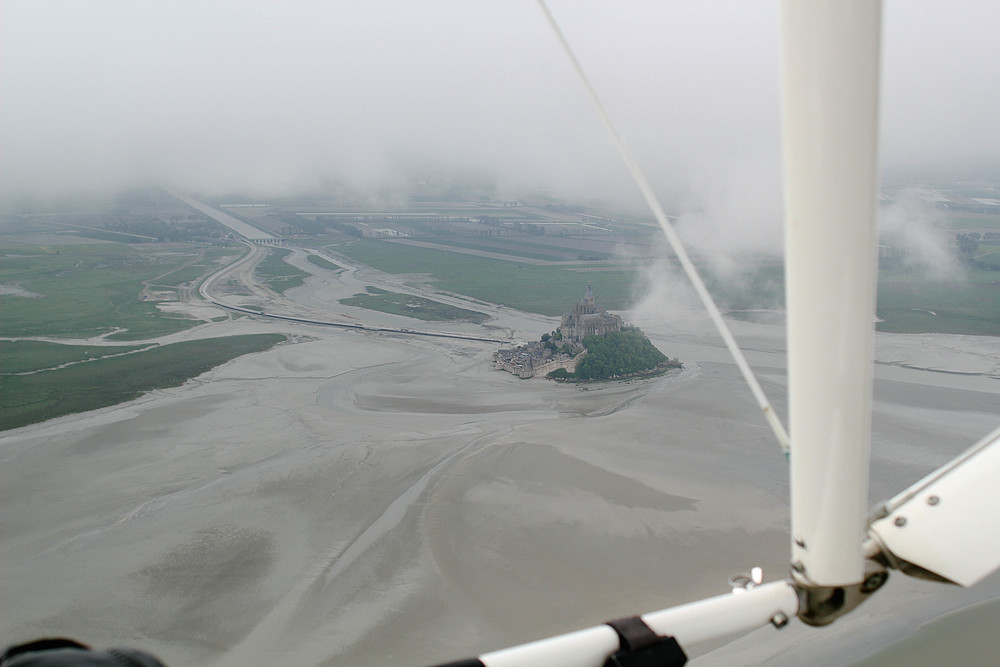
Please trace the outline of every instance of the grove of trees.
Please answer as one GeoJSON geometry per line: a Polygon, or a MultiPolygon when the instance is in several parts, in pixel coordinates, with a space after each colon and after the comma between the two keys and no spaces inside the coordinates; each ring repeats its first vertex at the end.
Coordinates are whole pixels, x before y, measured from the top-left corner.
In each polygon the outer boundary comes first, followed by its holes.
{"type": "Polygon", "coordinates": [[[609,333],[605,336],[588,336],[582,341],[587,352],[577,365],[575,373],[569,373],[562,368],[548,375],[554,379],[597,380],[625,376],[661,368],[682,367],[679,361],[669,359],[653,345],[638,327],[625,327],[621,331],[609,333]]]}

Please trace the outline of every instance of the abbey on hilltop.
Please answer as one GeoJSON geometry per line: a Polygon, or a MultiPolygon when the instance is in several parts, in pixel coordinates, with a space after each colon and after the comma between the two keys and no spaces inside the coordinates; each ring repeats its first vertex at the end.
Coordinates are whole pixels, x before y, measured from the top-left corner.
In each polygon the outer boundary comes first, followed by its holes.
{"type": "Polygon", "coordinates": [[[553,332],[542,335],[540,341],[510,349],[499,349],[493,356],[497,370],[504,370],[524,379],[540,375],[561,382],[598,382],[623,379],[653,377],[684,366],[679,360],[669,358],[656,348],[640,329],[634,326],[624,325],[620,316],[610,313],[598,305],[588,281],[586,296],[562,317],[561,326],[553,332]]]}
{"type": "Polygon", "coordinates": [[[559,329],[563,339],[569,342],[581,342],[589,335],[604,336],[612,332],[621,330],[623,325],[622,318],[616,314],[608,313],[604,307],[597,305],[590,281],[588,281],[586,296],[575,305],[572,312],[564,314],[559,329]]]}
{"type": "Polygon", "coordinates": [[[572,374],[582,352],[586,352],[582,340],[588,336],[603,336],[622,330],[623,322],[620,316],[607,312],[604,307],[597,304],[590,281],[583,299],[574,306],[572,312],[563,315],[560,327],[551,334],[543,334],[540,341],[512,348],[500,349],[493,355],[496,369],[507,371],[524,379],[546,374],[560,368],[572,374]]]}

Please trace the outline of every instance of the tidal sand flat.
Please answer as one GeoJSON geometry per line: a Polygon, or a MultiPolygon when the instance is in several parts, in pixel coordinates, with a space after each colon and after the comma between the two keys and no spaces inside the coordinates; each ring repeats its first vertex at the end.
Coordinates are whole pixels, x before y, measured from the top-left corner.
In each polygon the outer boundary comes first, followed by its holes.
{"type": "MultiPolygon", "coordinates": [[[[760,564],[769,578],[783,577],[787,567],[787,466],[734,366],[719,355],[718,342],[697,332],[661,331],[654,339],[664,352],[682,357],[687,369],[673,377],[583,388],[522,379],[491,369],[491,344],[324,330],[276,323],[266,330],[294,332],[300,342],[235,360],[175,389],[158,391],[126,404],[10,431],[0,439],[0,560],[0,633],[8,642],[62,633],[96,644],[140,645],[172,664],[420,665],[457,658],[727,591],[727,576],[760,564]]],[[[897,492],[981,435],[984,422],[1000,422],[1000,400],[992,378],[917,370],[973,363],[961,346],[933,345],[933,354],[910,338],[892,348],[897,353],[877,384],[872,495],[897,492]]],[[[789,664],[840,632],[858,632],[906,615],[911,623],[1000,593],[995,583],[969,593],[895,578],[891,589],[868,604],[888,615],[864,616],[822,632],[797,626],[778,633],[770,628],[699,658],[694,664],[789,664]]],[[[780,328],[743,325],[738,333],[756,340],[752,361],[762,369],[762,382],[783,412],[784,386],[780,328]]],[[[858,659],[889,642],[876,632],[865,633],[851,655],[858,659]]],[[[219,332],[240,332],[260,324],[235,322],[218,325],[219,332]]]]}

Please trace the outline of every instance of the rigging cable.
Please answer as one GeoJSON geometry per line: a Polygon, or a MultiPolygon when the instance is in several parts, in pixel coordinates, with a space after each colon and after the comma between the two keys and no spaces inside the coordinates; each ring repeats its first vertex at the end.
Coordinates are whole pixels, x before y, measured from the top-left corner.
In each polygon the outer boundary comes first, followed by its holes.
{"type": "Polygon", "coordinates": [[[627,168],[651,211],[659,224],[677,258],[742,374],[781,447],[785,457],[789,458],[789,438],[787,432],[764,393],[758,381],[680,240],[670,223],[647,179],[618,132],[604,106],[581,66],[544,0],[537,0],[552,29],[605,124],[627,168]]]}

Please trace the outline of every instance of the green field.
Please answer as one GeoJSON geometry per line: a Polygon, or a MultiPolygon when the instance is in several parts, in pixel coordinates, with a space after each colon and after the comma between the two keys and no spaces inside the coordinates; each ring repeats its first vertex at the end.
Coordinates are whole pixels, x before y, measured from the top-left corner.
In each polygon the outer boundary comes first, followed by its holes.
{"type": "MultiPolygon", "coordinates": [[[[601,305],[613,310],[627,309],[644,290],[641,271],[623,270],[580,272],[580,267],[539,266],[484,258],[372,240],[362,240],[338,250],[357,260],[389,273],[428,274],[437,287],[485,301],[551,316],[560,315],[581,296],[588,280],[592,280],[601,305]]],[[[1000,271],[971,271],[954,279],[944,280],[894,271],[882,271],[878,289],[878,331],[903,333],[946,333],[1000,336],[1000,271]]],[[[724,281],[703,270],[705,282],[721,307],[732,309],[783,308],[783,267],[773,260],[761,259],[739,275],[724,281]]],[[[979,259],[1000,260],[1000,254],[989,244],[980,244],[979,259]]]]}
{"type": "MultiPolygon", "coordinates": [[[[899,333],[942,333],[999,336],[1000,332],[1000,271],[969,271],[947,279],[936,278],[899,271],[883,271],[879,274],[876,314],[879,320],[876,325],[877,331],[899,333]]],[[[737,288],[713,288],[713,293],[724,293],[722,301],[735,308],[760,308],[762,300],[772,303],[774,308],[783,308],[783,277],[781,267],[761,267],[754,275],[754,279],[737,288]]]]}
{"type": "Polygon", "coordinates": [[[270,248],[266,258],[255,267],[255,273],[268,287],[276,292],[281,293],[289,289],[302,285],[309,274],[283,261],[292,251],[287,249],[279,248],[270,248]]]}
{"type": "Polygon", "coordinates": [[[504,237],[498,238],[488,237],[480,241],[468,238],[460,238],[447,237],[434,239],[434,243],[441,245],[526,258],[557,262],[570,261],[577,261],[582,254],[589,258],[602,259],[611,258],[611,254],[597,251],[584,251],[564,250],[556,246],[528,242],[517,239],[504,237]]]}
{"type": "Polygon", "coordinates": [[[8,375],[16,373],[33,372],[66,364],[92,361],[100,358],[148,348],[150,345],[116,346],[90,346],[68,345],[38,341],[20,340],[18,341],[0,341],[0,375],[8,375]]]}
{"type": "Polygon", "coordinates": [[[591,279],[600,303],[611,310],[627,309],[636,297],[635,287],[641,279],[639,272],[630,270],[586,273],[556,266],[538,266],[371,240],[360,240],[349,246],[337,247],[338,251],[377,269],[391,273],[431,274],[438,288],[489,302],[550,316],[561,315],[586,292],[587,281],[591,279]]]}
{"type": "Polygon", "coordinates": [[[91,337],[122,329],[126,330],[108,337],[121,340],[138,340],[177,332],[195,325],[198,321],[161,313],[152,302],[143,301],[140,296],[144,280],[155,278],[191,260],[191,254],[170,254],[138,251],[125,244],[101,243],[42,246],[0,245],[0,284],[15,285],[41,296],[34,298],[12,295],[0,295],[0,336],[66,336],[91,337]]]}
{"type": "Polygon", "coordinates": [[[1000,265],[1000,243],[996,242],[981,242],[979,245],[975,254],[975,260],[984,264],[1000,265]]]}
{"type": "Polygon", "coordinates": [[[312,254],[307,255],[307,261],[321,268],[322,268],[334,271],[344,271],[343,267],[340,266],[320,256],[312,254]]]}
{"type": "MultiPolygon", "coordinates": [[[[641,263],[635,263],[633,268],[619,268],[606,264],[594,264],[566,266],[529,264],[490,259],[445,251],[371,240],[363,240],[337,250],[354,259],[389,273],[431,274],[437,287],[485,301],[550,316],[560,315],[583,296],[588,281],[592,281],[599,303],[610,310],[624,310],[629,308],[648,291],[648,274],[643,271],[641,263]]],[[[779,308],[783,297],[782,266],[771,259],[761,259],[737,277],[724,280],[703,269],[703,278],[721,308],[779,308]]],[[[674,266],[675,280],[687,281],[674,266]]]]}
{"type": "Polygon", "coordinates": [[[164,275],[155,281],[155,286],[174,287],[180,287],[186,284],[192,284],[197,282],[202,278],[217,270],[225,264],[236,259],[245,248],[214,248],[204,250],[202,256],[190,264],[164,275]]]}
{"type": "MultiPolygon", "coordinates": [[[[121,356],[104,358],[52,370],[45,370],[25,375],[0,375],[0,430],[15,428],[69,414],[87,411],[128,401],[154,389],[178,386],[190,379],[239,356],[269,349],[286,338],[278,334],[259,334],[181,342],[121,356]]],[[[36,355],[44,353],[53,354],[53,358],[84,354],[87,348],[66,349],[58,353],[22,347],[16,351],[5,350],[24,366],[49,364],[36,355]]]]}
{"type": "Polygon", "coordinates": [[[949,333],[999,336],[1000,332],[1000,272],[986,271],[971,271],[964,279],[940,280],[913,278],[897,275],[883,275],[879,284],[877,315],[882,321],[876,326],[879,331],[903,333],[949,333]]]}
{"type": "Polygon", "coordinates": [[[949,229],[971,231],[995,231],[1000,229],[1000,216],[995,215],[993,216],[950,216],[936,222],[934,226],[944,229],[949,229]]]}
{"type": "Polygon", "coordinates": [[[383,290],[369,286],[366,292],[339,301],[344,304],[393,314],[402,315],[426,321],[469,320],[475,322],[484,322],[490,318],[483,313],[464,309],[428,299],[400,293],[383,290]]]}

